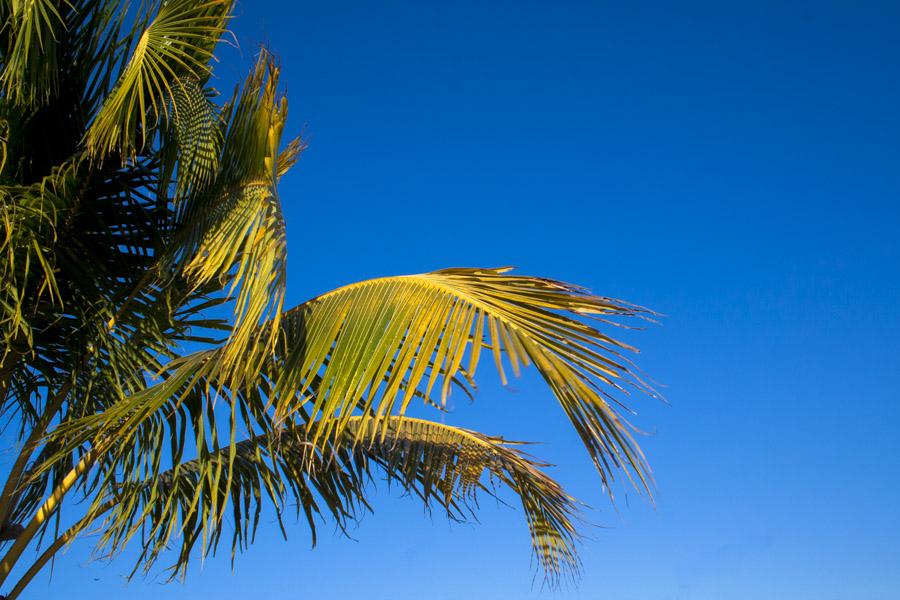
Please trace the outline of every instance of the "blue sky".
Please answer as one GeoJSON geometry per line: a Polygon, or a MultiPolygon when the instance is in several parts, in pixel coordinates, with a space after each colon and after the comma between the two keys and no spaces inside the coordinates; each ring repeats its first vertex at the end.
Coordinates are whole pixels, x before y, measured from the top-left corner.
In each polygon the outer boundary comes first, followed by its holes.
{"type": "Polygon", "coordinates": [[[643,350],[639,364],[661,384],[670,405],[635,397],[636,423],[653,433],[642,440],[658,481],[656,505],[621,492],[615,508],[605,500],[585,453],[550,395],[531,374],[504,390],[488,376],[474,405],[460,401],[446,421],[516,438],[546,442],[534,451],[558,465],[553,474],[592,508],[587,517],[599,526],[583,546],[584,575],[579,586],[551,593],[534,584],[522,511],[485,501],[478,525],[455,525],[382,488],[351,542],[324,528],[315,551],[302,524],[295,525],[284,543],[269,522],[232,572],[226,553],[193,569],[184,585],[161,586],[161,576],[123,583],[127,562],[90,563],[88,543],[78,543],[56,565],[51,588],[45,575],[29,592],[36,599],[66,591],[74,597],[129,598],[363,597],[377,599],[521,598],[883,600],[900,598],[900,393],[898,387],[900,303],[900,4],[890,2],[242,2],[233,25],[241,49],[224,48],[216,71],[225,90],[249,68],[258,43],[266,43],[280,55],[291,106],[290,133],[304,133],[311,147],[281,187],[289,234],[289,299],[292,304],[342,284],[370,277],[454,266],[516,265],[522,273],[565,279],[667,314],[660,325],[627,336],[643,350]]]}

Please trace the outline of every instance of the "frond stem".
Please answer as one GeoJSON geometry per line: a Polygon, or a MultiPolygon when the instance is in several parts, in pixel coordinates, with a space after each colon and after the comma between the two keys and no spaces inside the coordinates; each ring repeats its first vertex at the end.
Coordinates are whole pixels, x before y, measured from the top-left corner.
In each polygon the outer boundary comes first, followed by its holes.
{"type": "Polygon", "coordinates": [[[28,584],[55,555],[61,549],[91,523],[114,507],[116,503],[116,499],[111,499],[90,512],[56,539],[29,568],[26,572],[18,581],[10,593],[5,596],[6,600],[11,600],[18,597],[28,584]]]}
{"type": "Polygon", "coordinates": [[[86,453],[77,464],[63,479],[50,495],[0,562],[0,584],[3,583],[27,546],[42,525],[58,508],[63,498],[79,479],[90,467],[98,454],[97,448],[86,453]]]}
{"type": "Polygon", "coordinates": [[[62,405],[72,388],[72,382],[70,381],[61,387],[59,391],[50,398],[41,417],[35,425],[17,458],[11,470],[0,496],[0,525],[5,524],[7,518],[14,507],[17,499],[19,482],[27,464],[38,444],[49,426],[53,416],[62,405]]]}

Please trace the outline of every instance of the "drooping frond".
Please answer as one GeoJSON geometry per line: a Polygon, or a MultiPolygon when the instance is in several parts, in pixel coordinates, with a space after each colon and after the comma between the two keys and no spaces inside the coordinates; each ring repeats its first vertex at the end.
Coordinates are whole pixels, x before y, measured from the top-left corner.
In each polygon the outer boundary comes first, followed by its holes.
{"type": "Polygon", "coordinates": [[[109,495],[100,495],[95,503],[102,504],[105,498],[116,499],[99,545],[113,551],[120,549],[136,534],[141,534],[143,549],[135,566],[149,569],[160,553],[177,540],[179,551],[171,574],[181,574],[187,569],[192,550],[198,546],[205,554],[214,551],[220,541],[228,516],[232,526],[232,554],[248,546],[253,540],[264,503],[271,504],[279,523],[291,504],[298,518],[303,513],[315,540],[316,518],[329,517],[342,526],[365,505],[365,481],[361,470],[353,465],[353,457],[346,448],[335,454],[314,447],[303,439],[300,430],[290,429],[284,431],[277,442],[265,436],[258,436],[218,450],[201,447],[198,458],[180,464],[145,481],[130,479],[118,485],[111,478],[104,483],[109,495]]]}
{"type": "Polygon", "coordinates": [[[548,465],[535,461],[517,449],[516,444],[480,433],[421,420],[389,418],[384,437],[358,418],[351,419],[341,439],[324,447],[313,443],[306,427],[291,425],[238,442],[233,447],[211,452],[201,448],[200,457],[180,464],[147,480],[118,482],[111,478],[104,482],[105,493],[96,496],[95,507],[111,506],[99,546],[113,552],[123,547],[134,535],[141,535],[143,549],[136,566],[151,567],[162,550],[178,538],[179,550],[172,574],[184,573],[193,549],[198,545],[205,554],[214,551],[222,535],[227,515],[232,518],[232,554],[252,543],[264,504],[271,504],[279,523],[291,503],[298,518],[302,512],[314,538],[318,519],[328,517],[342,528],[368,506],[369,484],[380,471],[390,483],[420,498],[426,506],[439,505],[452,519],[466,519],[474,509],[480,492],[494,495],[497,484],[509,489],[520,498],[537,556],[546,576],[553,582],[561,575],[572,574],[579,567],[575,552],[574,501],[541,468],[548,465]]]}
{"type": "Polygon", "coordinates": [[[612,323],[619,318],[647,315],[643,309],[611,299],[590,295],[583,289],[552,280],[504,274],[509,269],[449,269],[426,274],[376,279],[334,290],[288,312],[283,319],[276,360],[267,376],[275,382],[279,415],[286,418],[308,394],[315,397],[310,417],[322,421],[321,434],[342,430],[358,408],[372,418],[404,412],[417,391],[428,397],[438,388],[443,405],[454,377],[460,374],[472,379],[483,355],[490,354],[504,384],[508,367],[518,376],[520,368],[533,364],[551,389],[586,446],[606,485],[617,467],[638,478],[635,484],[650,490],[649,473],[641,453],[616,408],[616,394],[628,393],[629,388],[653,393],[635,373],[623,351],[634,349],[608,336],[583,319],[590,316],[600,323],[612,323]]]}
{"type": "Polygon", "coordinates": [[[159,3],[158,12],[138,39],[128,64],[88,130],[87,147],[92,155],[99,158],[115,153],[120,154],[123,160],[142,148],[151,138],[161,119],[165,118],[165,106],[168,99],[173,97],[175,82],[180,78],[191,77],[205,81],[209,73],[208,63],[212,58],[215,45],[225,31],[225,25],[232,7],[232,0],[166,0],[159,3]]]}
{"type": "Polygon", "coordinates": [[[347,439],[359,440],[357,450],[384,469],[390,481],[399,481],[404,489],[415,493],[428,505],[433,499],[452,514],[461,505],[472,507],[477,504],[477,492],[490,489],[484,484],[502,484],[516,494],[521,502],[531,534],[534,552],[546,576],[554,583],[558,576],[577,573],[579,564],[575,551],[577,535],[574,523],[577,508],[574,500],[541,469],[550,465],[536,461],[516,448],[518,443],[464,429],[425,420],[391,416],[381,423],[356,417],[350,420],[345,435],[347,439]]]}

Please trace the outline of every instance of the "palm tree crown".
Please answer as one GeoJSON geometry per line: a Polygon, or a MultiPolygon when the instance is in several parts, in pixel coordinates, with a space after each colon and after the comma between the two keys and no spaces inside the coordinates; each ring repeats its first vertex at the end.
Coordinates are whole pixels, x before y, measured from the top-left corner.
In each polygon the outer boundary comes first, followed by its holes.
{"type": "Polygon", "coordinates": [[[288,103],[279,90],[279,66],[263,49],[245,81],[222,103],[210,83],[213,54],[231,19],[232,0],[147,0],[138,6],[114,0],[1,0],[0,5],[0,361],[0,403],[6,430],[19,439],[0,498],[0,538],[7,547],[0,563],[0,584],[15,598],[57,551],[84,530],[99,528],[98,548],[111,556],[131,541],[142,549],[133,570],[148,569],[166,549],[175,547],[172,575],[183,574],[193,553],[215,550],[229,521],[232,554],[250,544],[264,504],[281,519],[291,506],[313,531],[324,516],[342,527],[366,509],[371,479],[382,475],[453,518],[467,518],[478,497],[504,485],[520,498],[538,561],[551,581],[577,570],[577,504],[519,444],[473,431],[403,415],[413,401],[444,409],[451,391],[472,395],[479,363],[492,363],[502,379],[532,365],[539,373],[585,445],[605,487],[620,472],[638,488],[650,489],[649,472],[615,398],[634,389],[652,394],[627,357],[633,349],[601,331],[649,312],[557,281],[509,274],[508,269],[450,269],[419,275],[382,278],[346,286],[285,310],[286,240],[277,182],[301,155],[302,140],[282,141],[288,103]],[[20,565],[23,551],[43,540],[36,562],[20,565]],[[6,581],[15,566],[20,578],[6,581]]]}

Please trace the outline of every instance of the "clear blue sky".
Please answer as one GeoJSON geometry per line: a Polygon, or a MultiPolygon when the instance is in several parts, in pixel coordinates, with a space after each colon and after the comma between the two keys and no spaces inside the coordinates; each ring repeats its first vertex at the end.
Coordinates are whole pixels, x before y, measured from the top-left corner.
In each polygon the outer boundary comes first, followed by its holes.
{"type": "Polygon", "coordinates": [[[553,472],[577,496],[594,507],[588,518],[602,525],[583,546],[584,576],[579,587],[552,593],[533,586],[527,533],[520,511],[484,502],[480,525],[455,525],[382,488],[351,542],[323,528],[320,546],[312,552],[304,525],[293,526],[285,543],[268,523],[232,575],[226,551],[190,572],[186,585],[161,586],[160,576],[121,583],[129,563],[89,564],[89,545],[78,543],[56,566],[52,588],[37,582],[29,597],[155,598],[527,599],[694,600],[884,600],[900,598],[900,341],[900,4],[893,2],[499,2],[243,2],[233,25],[242,49],[223,49],[217,72],[225,88],[245,72],[260,41],[279,52],[291,104],[290,131],[306,133],[311,147],[280,188],[288,222],[290,303],[358,279],[445,267],[517,265],[523,273],[556,277],[665,312],[664,324],[628,337],[643,349],[640,364],[662,384],[671,406],[637,398],[638,424],[656,433],[642,440],[658,479],[657,507],[631,496],[610,507],[579,443],[547,391],[530,375],[506,391],[488,378],[474,404],[461,402],[447,421],[519,439],[545,440],[536,452],[559,465],[553,472]]]}

